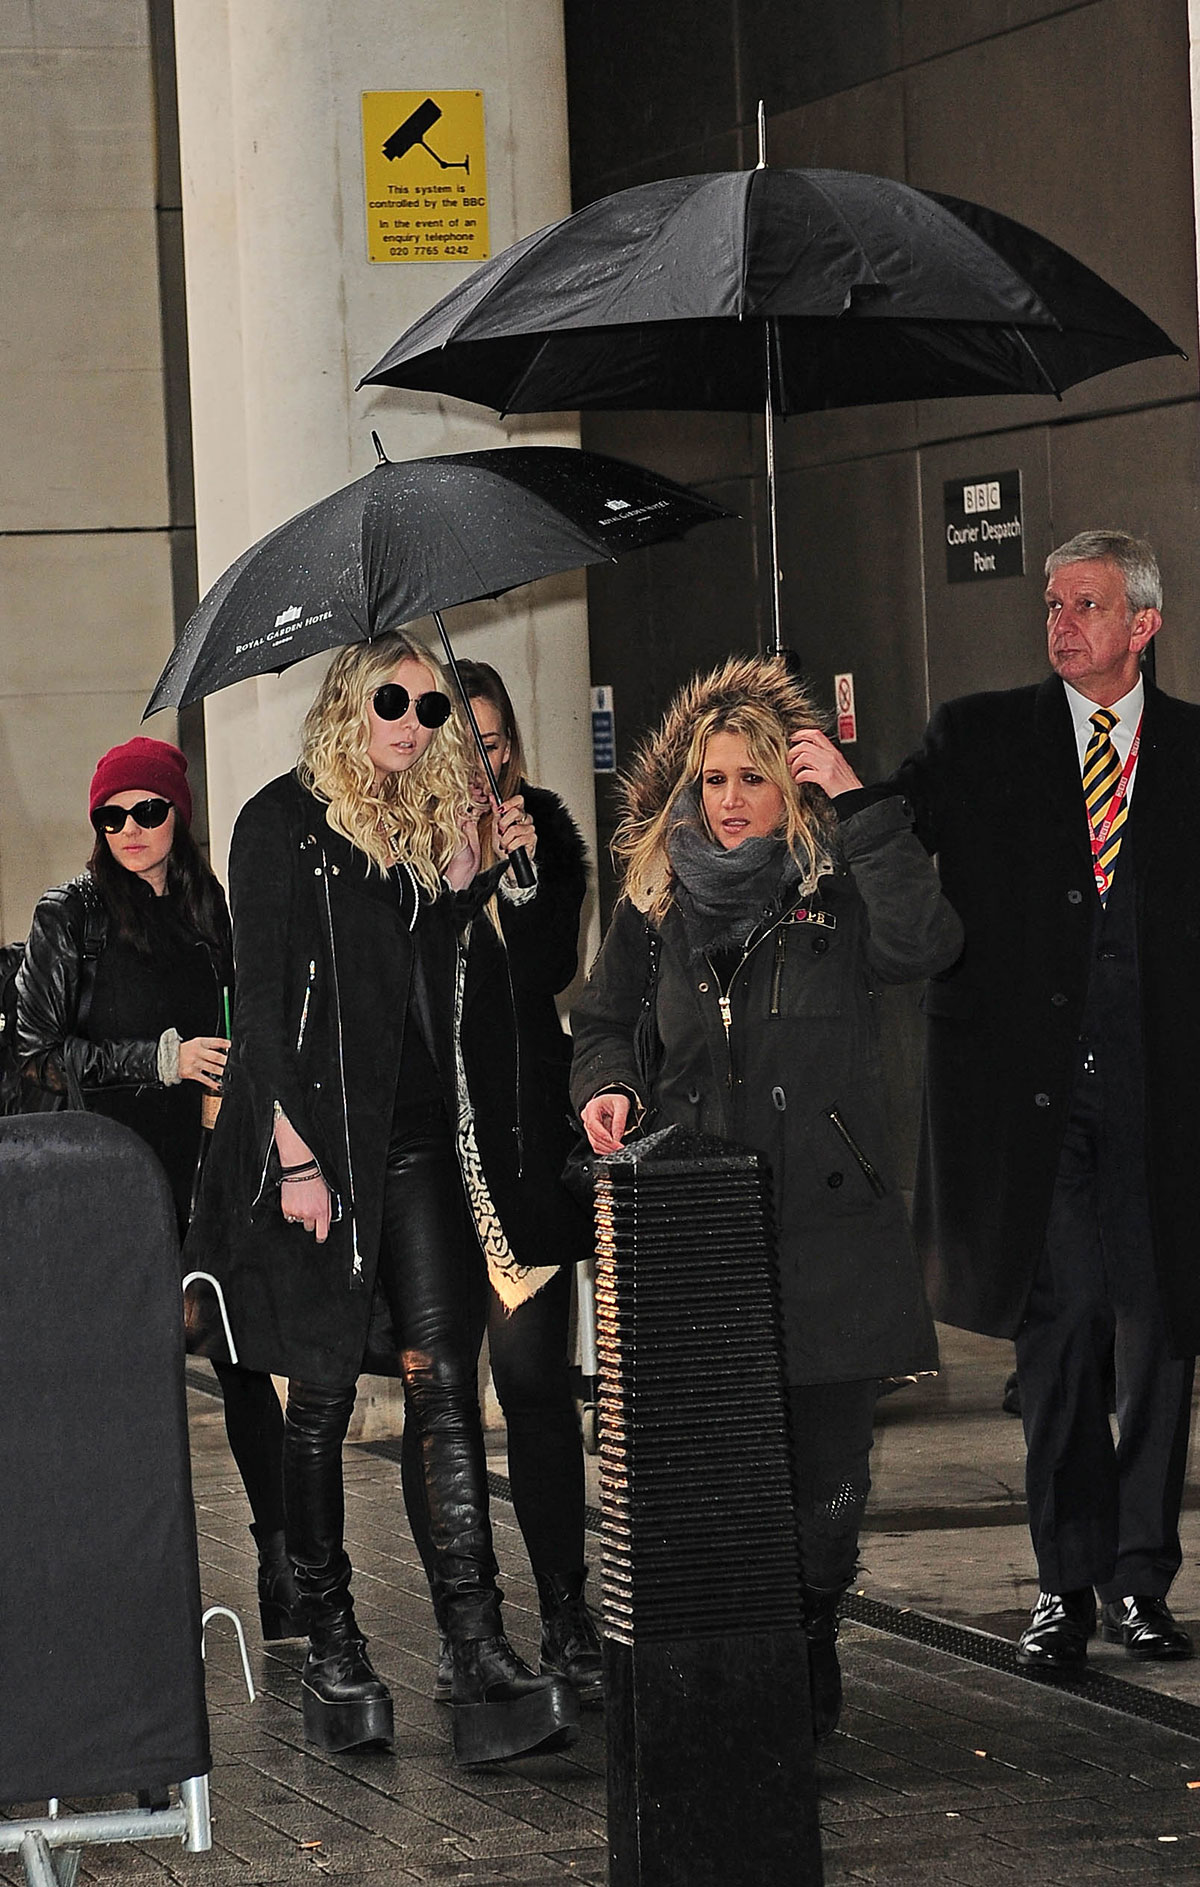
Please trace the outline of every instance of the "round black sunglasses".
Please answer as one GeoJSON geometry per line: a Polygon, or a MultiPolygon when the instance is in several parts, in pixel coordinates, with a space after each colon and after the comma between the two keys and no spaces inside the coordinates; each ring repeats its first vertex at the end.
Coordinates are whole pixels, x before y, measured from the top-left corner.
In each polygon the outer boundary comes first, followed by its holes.
{"type": "Polygon", "coordinates": [[[113,834],[123,830],[128,819],[132,819],[135,825],[144,830],[156,829],[164,824],[172,808],[172,803],[167,799],[160,797],[150,797],[129,808],[112,805],[99,806],[91,814],[91,822],[96,832],[113,834]]]}
{"type": "MultiPolygon", "coordinates": [[[[401,719],[409,708],[411,698],[404,686],[394,683],[386,683],[376,690],[373,696],[373,707],[380,719],[391,722],[401,719]]],[[[452,705],[447,695],[437,691],[428,691],[416,697],[412,703],[419,724],[432,730],[442,725],[450,716],[452,705]]]]}

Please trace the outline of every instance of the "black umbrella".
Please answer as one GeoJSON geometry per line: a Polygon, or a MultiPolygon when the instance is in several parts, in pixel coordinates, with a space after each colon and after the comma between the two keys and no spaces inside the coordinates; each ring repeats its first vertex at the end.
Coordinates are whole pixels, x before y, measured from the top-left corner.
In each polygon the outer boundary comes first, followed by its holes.
{"type": "Polygon", "coordinates": [[[433,615],[492,790],[498,785],[463,688],[440,611],[455,604],[492,597],[537,578],[605,560],[682,534],[695,525],[734,515],[666,478],[622,461],[565,447],[513,447],[394,463],[381,461],[370,473],[286,522],[246,551],[215,584],[195,610],[153,691],[143,718],[165,707],[183,707],[240,680],[285,669],[307,657],[356,640],[366,641],[426,615],[433,615]]]}
{"type": "Polygon", "coordinates": [[[1114,366],[1183,350],[1131,303],[1048,239],[979,205],[875,176],[837,170],[757,170],[676,178],[626,189],[526,238],[479,268],[401,336],[362,382],[444,392],[507,412],[639,408],[764,411],[767,425],[767,466],[775,590],[775,641],[780,642],[773,416],[857,404],[983,393],[1054,393],[1114,366]]]}

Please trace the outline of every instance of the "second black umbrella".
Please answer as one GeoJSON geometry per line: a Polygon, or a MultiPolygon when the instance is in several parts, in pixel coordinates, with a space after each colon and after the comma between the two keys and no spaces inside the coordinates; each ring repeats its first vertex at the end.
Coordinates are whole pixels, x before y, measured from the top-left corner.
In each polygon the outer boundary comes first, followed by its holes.
{"type": "Polygon", "coordinates": [[[428,614],[434,617],[490,787],[499,790],[461,681],[440,612],[456,604],[492,597],[538,578],[606,560],[682,534],[694,526],[733,515],[697,493],[623,461],[564,447],[516,447],[391,463],[376,442],[382,460],[370,473],[286,522],[246,551],[203,598],[161,674],[144,714],[187,705],[242,680],[277,671],[329,649],[382,634],[428,614]]]}

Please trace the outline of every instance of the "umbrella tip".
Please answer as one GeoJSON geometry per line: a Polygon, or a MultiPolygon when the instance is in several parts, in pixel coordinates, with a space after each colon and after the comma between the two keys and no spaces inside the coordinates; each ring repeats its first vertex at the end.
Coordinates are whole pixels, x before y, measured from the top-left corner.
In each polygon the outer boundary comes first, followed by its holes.
{"type": "Polygon", "coordinates": [[[370,436],[375,448],[377,455],[377,463],[382,465],[390,462],[381,442],[378,432],[372,429],[370,436]]]}
{"type": "Polygon", "coordinates": [[[760,97],[757,108],[758,160],[757,168],[767,168],[765,102],[760,97]]]}

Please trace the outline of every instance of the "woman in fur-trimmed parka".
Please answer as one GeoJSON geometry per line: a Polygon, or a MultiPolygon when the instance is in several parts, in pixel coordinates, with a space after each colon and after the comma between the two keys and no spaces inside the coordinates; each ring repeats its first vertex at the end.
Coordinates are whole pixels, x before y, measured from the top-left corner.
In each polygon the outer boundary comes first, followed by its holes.
{"type": "Polygon", "coordinates": [[[583,996],[573,1012],[572,1096],[596,1153],[614,1152],[644,1107],[657,1128],[672,1123],[755,1147],[768,1156],[773,1174],[814,1718],[818,1735],[835,1727],[842,1695],[835,1645],[837,1601],[854,1575],[879,1378],[933,1370],[937,1350],[907,1221],[887,1155],[875,991],[879,984],[924,978],[954,963],[962,933],[901,799],[871,805],[843,755],[818,728],[814,707],[779,659],[737,658],[681,690],[624,782],[625,811],[613,848],[626,869],[622,897],[583,996]],[[648,1093],[634,1043],[657,938],[654,1008],[659,1049],[648,1093]]]}

